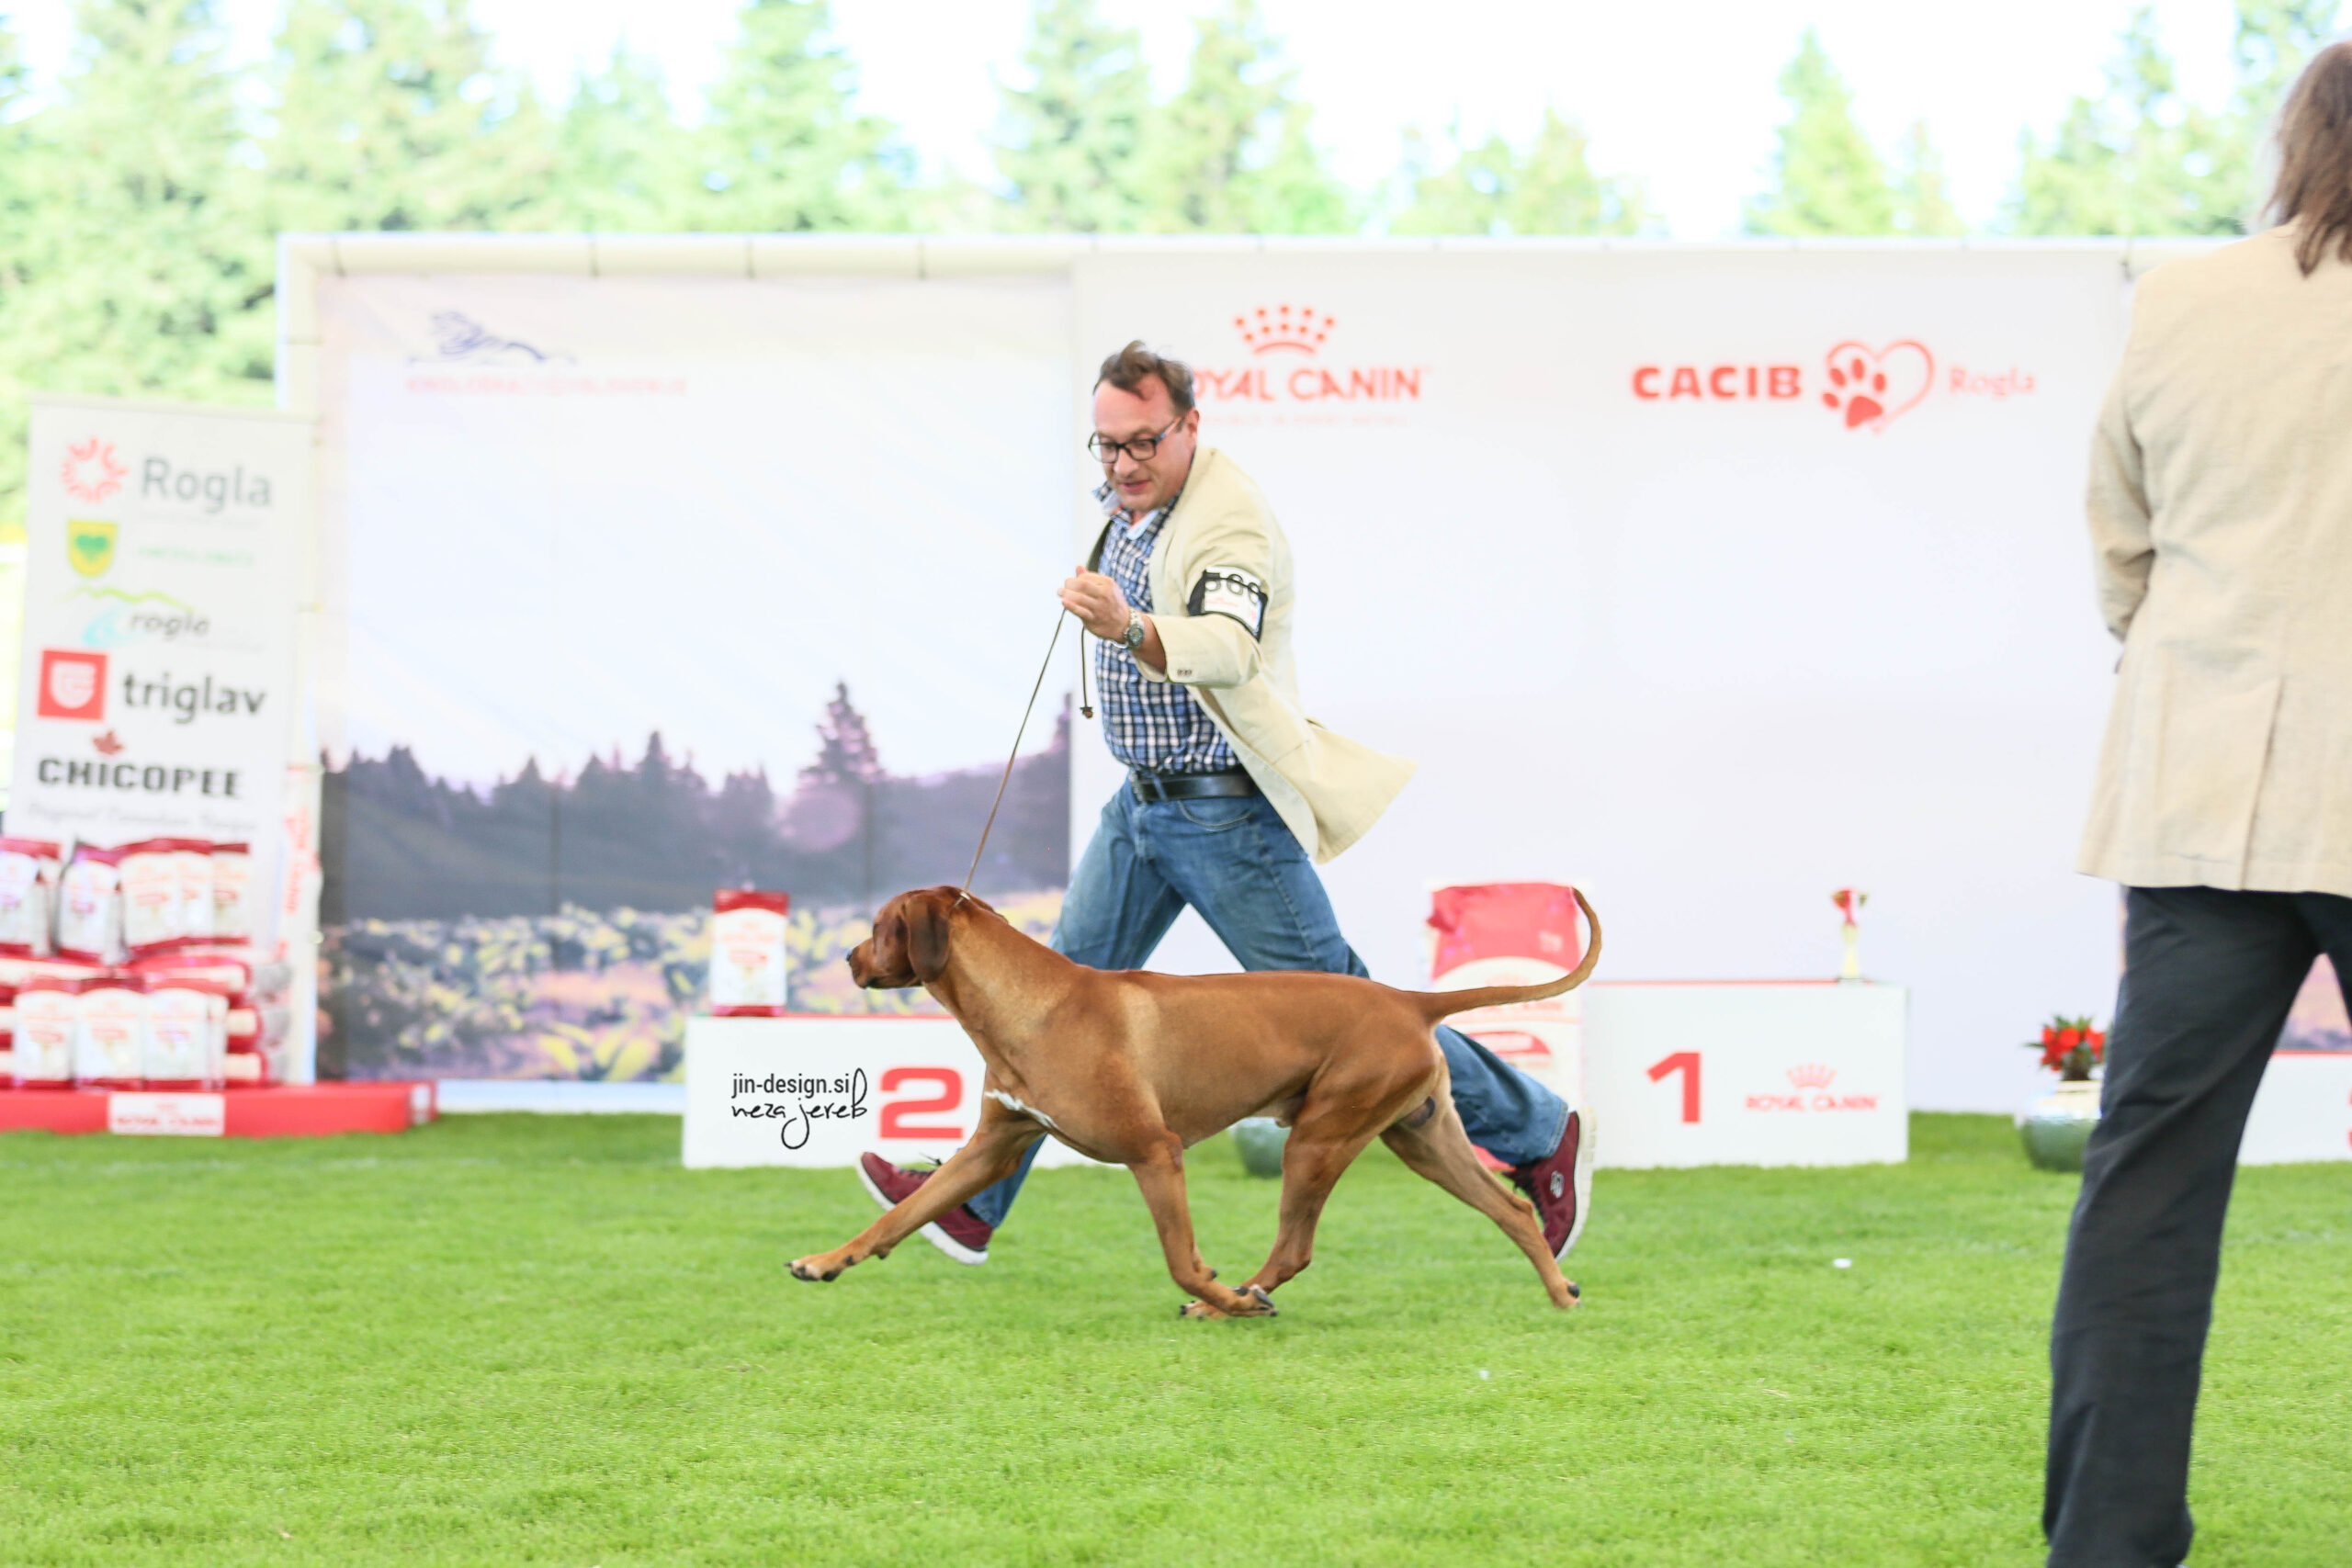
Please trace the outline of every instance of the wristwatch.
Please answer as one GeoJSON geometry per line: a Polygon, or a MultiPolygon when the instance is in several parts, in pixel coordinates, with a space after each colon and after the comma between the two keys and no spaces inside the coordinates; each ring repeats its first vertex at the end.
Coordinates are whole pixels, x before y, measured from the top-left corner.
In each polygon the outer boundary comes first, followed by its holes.
{"type": "Polygon", "coordinates": [[[1131,651],[1140,649],[1147,637],[1147,621],[1140,612],[1131,609],[1129,621],[1121,637],[1124,646],[1131,651]]]}

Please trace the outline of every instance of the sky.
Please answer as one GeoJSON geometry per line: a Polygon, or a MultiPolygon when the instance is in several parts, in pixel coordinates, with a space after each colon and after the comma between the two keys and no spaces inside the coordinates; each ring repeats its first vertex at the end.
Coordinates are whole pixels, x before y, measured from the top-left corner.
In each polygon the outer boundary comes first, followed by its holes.
{"type": "MultiPolygon", "coordinates": [[[[2020,131],[2048,132],[2074,95],[2098,93],[2131,0],[1976,0],[1965,8],[1915,0],[1685,0],[1672,6],[1568,0],[1261,0],[1272,30],[1284,40],[1321,141],[1342,176],[1366,186],[1395,170],[1408,129],[1527,137],[1548,105],[1586,127],[1598,172],[1639,176],[1675,237],[1704,240],[1737,231],[1742,201],[1762,186],[1782,108],[1774,80],[1811,25],[1856,93],[1856,114],[1883,152],[1921,119],[1945,158],[1958,207],[1973,226],[1993,220],[2015,176],[2020,131]]],[[[1017,80],[1030,0],[834,0],[835,32],[860,66],[862,107],[897,122],[925,162],[986,178],[998,79],[1017,80]]],[[[497,38],[500,62],[531,75],[548,97],[566,97],[576,70],[601,62],[617,38],[660,60],[681,113],[693,118],[732,29],[735,0],[473,0],[477,20],[497,38]]],[[[2230,91],[2230,0],[2157,0],[2159,29],[2188,97],[2218,107],[2230,91]]],[[[1194,17],[1216,8],[1216,0],[1099,0],[1107,17],[1142,29],[1147,55],[1164,91],[1180,83],[1194,17]]],[[[51,76],[70,64],[70,0],[3,0],[36,71],[51,76]]],[[[242,52],[261,54],[282,0],[220,0],[242,52]]]]}

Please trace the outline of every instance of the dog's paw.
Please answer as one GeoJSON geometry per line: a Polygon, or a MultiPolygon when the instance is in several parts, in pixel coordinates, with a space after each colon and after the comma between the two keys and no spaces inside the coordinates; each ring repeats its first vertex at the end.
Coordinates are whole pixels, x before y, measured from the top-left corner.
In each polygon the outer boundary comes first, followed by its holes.
{"type": "Polygon", "coordinates": [[[1242,1287],[1239,1292],[1255,1309],[1247,1311],[1240,1315],[1260,1315],[1271,1317],[1278,1315],[1278,1311],[1267,1292],[1260,1285],[1250,1284],[1242,1287]]]}
{"type": "Polygon", "coordinates": [[[789,1266],[790,1274],[797,1280],[808,1282],[829,1282],[838,1278],[842,1269],[838,1267],[829,1271],[820,1271],[809,1258],[793,1260],[789,1266]]]}

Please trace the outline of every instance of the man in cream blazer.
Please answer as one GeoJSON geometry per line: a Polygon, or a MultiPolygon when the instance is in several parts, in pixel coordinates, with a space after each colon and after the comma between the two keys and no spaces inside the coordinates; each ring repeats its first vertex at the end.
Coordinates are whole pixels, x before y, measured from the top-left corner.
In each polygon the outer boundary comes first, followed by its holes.
{"type": "Polygon", "coordinates": [[[2055,1312],[2044,1517],[2052,1565],[2173,1566],[2188,1557],[2193,1530],[2186,1493],[2191,1434],[2225,1213],[2242,1134],[2267,1060],[2316,954],[2352,979],[2352,45],[2323,51],[2293,92],[2280,123],[2279,228],[2154,271],[2139,282],[2130,337],[2097,429],[2087,501],[2101,609],[2123,652],[2079,869],[2125,886],[2125,969],[2109,1041],[2100,1123],[2090,1139],[2055,1312]]]}
{"type": "MultiPolygon", "coordinates": [[[[1072,876],[1052,945],[1075,961],[1099,969],[1139,968],[1186,905],[1195,908],[1245,969],[1367,973],[1342,934],[1315,867],[1358,841],[1412,775],[1413,765],[1335,734],[1305,714],[1290,642],[1295,588],[1288,545],[1262,492],[1228,456],[1197,443],[1199,419],[1187,367],[1133,343],[1105,361],[1095,390],[1093,453],[1102,464],[1105,524],[1086,563],[1061,589],[1061,601],[1099,639],[1096,662],[1105,741],[1130,774],[1106,807],[1072,876]]],[[[1438,1028],[1456,1105],[1472,1140],[1502,1160],[1534,1203],[1557,1257],[1573,1247],[1589,1212],[1592,1144],[1584,1118],[1550,1091],[1453,1029],[1438,1028]]],[[[1029,1168],[1022,1170],[924,1229],[927,1238],[958,1261],[979,1263],[1029,1168]]],[[[860,1175],[877,1201],[892,1206],[928,1177],[865,1155],[860,1175]]]]}

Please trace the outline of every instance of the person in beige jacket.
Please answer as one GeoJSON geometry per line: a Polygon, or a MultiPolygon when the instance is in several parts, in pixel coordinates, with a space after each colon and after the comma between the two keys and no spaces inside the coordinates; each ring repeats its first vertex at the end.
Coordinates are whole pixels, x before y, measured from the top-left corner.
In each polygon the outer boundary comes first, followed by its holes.
{"type": "MultiPolygon", "coordinates": [[[[1230,457],[1200,442],[1190,370],[1134,343],[1105,360],[1095,389],[1092,453],[1102,465],[1104,525],[1085,564],[1061,588],[1061,602],[1096,637],[1104,740],[1129,774],[1106,807],[1073,874],[1051,943],[1073,961],[1103,970],[1140,967],[1185,907],[1195,908],[1245,969],[1367,973],[1342,934],[1316,868],[1362,839],[1410,777],[1413,765],[1332,732],[1306,714],[1300,700],[1291,635],[1295,586],[1290,547],[1263,493],[1230,457]]],[[[1593,1147],[1587,1121],[1547,1089],[1453,1029],[1437,1028],[1454,1101],[1472,1140],[1509,1165],[1510,1177],[1533,1201],[1555,1256],[1566,1256],[1589,1214],[1593,1147]]],[[[980,1263],[1026,1175],[1021,1170],[924,1228],[925,1237],[959,1262],[980,1263]]],[[[876,1201],[893,1206],[928,1178],[867,1153],[859,1175],[876,1201]]]]}
{"type": "Polygon", "coordinates": [[[2316,954],[2352,978],[2352,44],[2316,56],[2280,117],[2277,228],[2142,278],[2127,345],[2095,435],[2087,503],[2101,608],[2123,652],[2079,869],[2125,886],[2125,967],[2108,1046],[2101,1120],[2089,1143],[2055,1311],[2044,1518],[2052,1564],[2171,1568],[2187,1557],[2194,1528],[2186,1500],[2190,1439],[2225,1213],[2242,1134],[2267,1060],[2316,954]]]}

